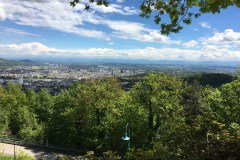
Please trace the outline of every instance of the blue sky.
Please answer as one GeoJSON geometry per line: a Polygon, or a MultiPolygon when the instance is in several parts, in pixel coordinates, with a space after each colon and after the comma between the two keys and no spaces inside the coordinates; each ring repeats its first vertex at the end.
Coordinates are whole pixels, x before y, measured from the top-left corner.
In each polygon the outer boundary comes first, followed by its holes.
{"type": "Polygon", "coordinates": [[[109,7],[98,6],[92,3],[90,11],[85,11],[82,3],[73,8],[69,6],[69,0],[0,0],[0,57],[5,58],[78,58],[102,58],[125,59],[162,60],[195,60],[206,61],[210,60],[219,61],[240,61],[240,9],[235,7],[229,7],[228,9],[222,10],[220,14],[206,14],[197,19],[193,20],[192,24],[188,26],[184,26],[183,30],[176,34],[172,34],[169,36],[161,35],[159,31],[159,26],[155,24],[151,18],[147,20],[139,17],[139,10],[140,0],[110,0],[109,7]]]}

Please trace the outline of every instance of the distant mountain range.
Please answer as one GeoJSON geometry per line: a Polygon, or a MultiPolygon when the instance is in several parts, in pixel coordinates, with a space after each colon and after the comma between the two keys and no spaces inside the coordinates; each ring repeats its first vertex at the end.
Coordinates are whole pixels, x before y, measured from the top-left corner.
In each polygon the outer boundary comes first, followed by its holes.
{"type": "Polygon", "coordinates": [[[5,66],[20,65],[32,65],[36,62],[27,59],[19,60],[9,60],[0,58],[0,66],[5,66]]]}
{"type": "Polygon", "coordinates": [[[27,59],[22,59],[24,60],[19,60],[19,62],[30,63],[34,63],[34,61],[27,59]]]}
{"type": "Polygon", "coordinates": [[[74,58],[76,59],[70,58],[57,58],[53,57],[55,58],[41,58],[35,59],[37,58],[31,59],[33,58],[27,59],[22,59],[8,60],[0,58],[0,66],[19,65],[34,65],[46,63],[50,63],[75,64],[112,64],[139,64],[139,65],[143,64],[148,65],[146,64],[161,65],[180,65],[201,66],[209,66],[228,67],[232,67],[237,68],[237,67],[240,63],[239,61],[194,61],[174,60],[143,60],[113,59],[102,59],[82,58],[74,58]]]}

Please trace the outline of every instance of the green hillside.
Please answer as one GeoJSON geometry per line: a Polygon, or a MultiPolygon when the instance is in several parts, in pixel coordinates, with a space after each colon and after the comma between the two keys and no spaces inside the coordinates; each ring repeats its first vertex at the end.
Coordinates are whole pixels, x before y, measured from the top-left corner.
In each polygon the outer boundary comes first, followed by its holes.
{"type": "Polygon", "coordinates": [[[18,61],[14,60],[8,60],[1,58],[0,59],[0,67],[10,66],[19,65],[31,65],[34,63],[32,61],[28,60],[22,60],[18,61]]]}

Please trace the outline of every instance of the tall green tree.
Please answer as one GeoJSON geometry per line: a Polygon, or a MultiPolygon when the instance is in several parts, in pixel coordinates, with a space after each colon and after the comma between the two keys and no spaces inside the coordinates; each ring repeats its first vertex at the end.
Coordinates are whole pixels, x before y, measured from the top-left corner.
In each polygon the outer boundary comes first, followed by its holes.
{"type": "Polygon", "coordinates": [[[37,112],[35,111],[37,104],[38,100],[37,102],[37,96],[38,96],[36,92],[32,90],[29,90],[27,93],[27,101],[29,108],[31,112],[37,112]]]}
{"type": "Polygon", "coordinates": [[[135,85],[132,91],[133,99],[135,100],[136,104],[141,106],[144,108],[148,115],[147,119],[148,135],[148,143],[151,144],[153,140],[156,136],[156,134],[160,126],[163,125],[166,119],[171,118],[177,115],[182,109],[182,107],[180,103],[181,101],[181,94],[183,86],[183,82],[179,79],[175,77],[163,73],[159,73],[157,74],[150,74],[141,82],[135,85]]]}
{"type": "Polygon", "coordinates": [[[37,94],[37,98],[30,90],[29,97],[29,101],[30,101],[34,103],[31,105],[35,106],[34,111],[36,113],[38,120],[42,123],[47,123],[49,120],[50,116],[52,113],[54,102],[54,98],[49,92],[47,89],[43,89],[37,94]]]}
{"type": "Polygon", "coordinates": [[[108,130],[112,127],[108,124],[111,120],[111,115],[116,112],[117,112],[117,108],[116,108],[118,101],[119,97],[123,94],[123,90],[122,90],[119,82],[116,78],[112,77],[114,78],[109,78],[99,79],[88,81],[84,83],[90,89],[90,93],[87,94],[91,95],[91,100],[90,102],[92,111],[91,111],[93,119],[95,120],[95,128],[97,132],[97,137],[99,145],[108,145],[103,143],[106,142],[105,138],[107,138],[107,134],[108,130]]]}
{"type": "Polygon", "coordinates": [[[2,105],[4,105],[7,110],[9,114],[9,129],[12,135],[25,139],[29,139],[36,140],[36,139],[41,140],[42,138],[43,128],[37,121],[35,113],[31,112],[29,109],[28,103],[27,102],[27,98],[26,94],[22,91],[22,86],[17,84],[9,83],[8,83],[5,88],[4,94],[5,96],[2,105]]]}
{"type": "Polygon", "coordinates": [[[9,126],[11,131],[13,135],[18,135],[20,130],[22,129],[21,127],[24,123],[24,119],[21,118],[24,118],[24,112],[23,114],[24,109],[27,109],[27,101],[26,96],[22,90],[22,87],[19,85],[18,84],[16,85],[12,83],[7,83],[6,87],[5,88],[5,97],[6,95],[5,102],[6,109],[7,107],[10,112],[10,122],[9,126]]]}
{"type": "Polygon", "coordinates": [[[227,84],[222,85],[220,89],[222,100],[222,110],[225,121],[225,124],[229,125],[232,123],[236,123],[240,124],[240,80],[236,80],[232,82],[227,84]]]}
{"type": "Polygon", "coordinates": [[[4,89],[1,85],[0,87],[0,135],[8,135],[10,130],[9,131],[10,115],[10,109],[6,107],[6,95],[4,91],[4,89]]]}
{"type": "Polygon", "coordinates": [[[79,146],[83,146],[95,149],[98,147],[99,149],[103,148],[107,148],[111,144],[110,139],[115,136],[110,135],[115,127],[113,127],[116,119],[119,115],[119,100],[122,94],[124,93],[121,87],[116,78],[104,78],[106,79],[86,80],[83,84],[77,83],[73,84],[69,89],[61,93],[56,99],[52,116],[50,132],[50,136],[57,142],[60,136],[62,145],[63,144],[79,146]],[[56,132],[58,136],[56,136],[57,139],[53,138],[56,134],[56,132]]]}
{"type": "Polygon", "coordinates": [[[185,87],[182,97],[183,95],[183,101],[185,113],[186,121],[187,124],[192,125],[197,125],[198,121],[202,121],[199,119],[203,118],[203,116],[205,112],[204,110],[207,109],[204,107],[206,107],[204,103],[203,102],[202,87],[201,87],[196,83],[192,84],[194,85],[189,85],[185,87]]]}
{"type": "Polygon", "coordinates": [[[49,142],[52,143],[64,145],[69,146],[81,146],[86,145],[86,141],[91,134],[88,135],[88,128],[92,127],[89,111],[90,106],[89,103],[91,100],[88,95],[87,88],[83,85],[78,83],[74,83],[69,89],[64,91],[59,95],[56,98],[54,106],[53,113],[51,114],[51,118],[48,129],[48,134],[49,142]]]}

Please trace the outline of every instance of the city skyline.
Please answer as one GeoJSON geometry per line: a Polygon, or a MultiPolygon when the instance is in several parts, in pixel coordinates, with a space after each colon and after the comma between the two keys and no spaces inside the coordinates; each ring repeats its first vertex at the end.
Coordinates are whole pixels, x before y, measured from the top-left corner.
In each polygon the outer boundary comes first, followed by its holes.
{"type": "Polygon", "coordinates": [[[28,0],[20,1],[16,0],[8,1],[0,0],[0,58],[47,58],[52,59],[59,58],[64,59],[64,58],[117,59],[144,60],[185,60],[216,61],[240,61],[240,9],[235,7],[229,7],[228,9],[222,10],[220,14],[206,14],[195,20],[188,26],[184,25],[184,29],[178,33],[169,36],[161,35],[159,26],[155,24],[152,18],[148,19],[139,18],[139,9],[140,1],[122,0],[110,1],[110,5],[107,7],[92,4],[90,11],[84,10],[84,4],[79,4],[74,8],[71,7],[68,0],[45,0],[41,1],[35,0],[28,0]]]}

